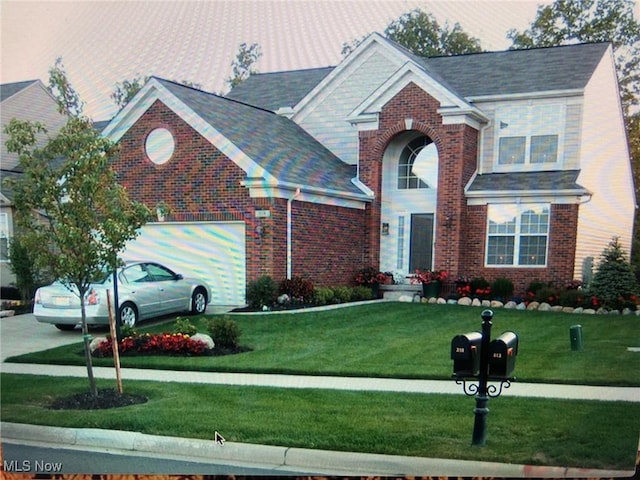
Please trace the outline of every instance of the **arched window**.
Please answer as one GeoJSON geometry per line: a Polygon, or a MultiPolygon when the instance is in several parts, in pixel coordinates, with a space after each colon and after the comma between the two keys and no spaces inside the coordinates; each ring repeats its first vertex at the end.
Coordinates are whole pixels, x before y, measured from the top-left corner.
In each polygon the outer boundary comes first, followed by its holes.
{"type": "Polygon", "coordinates": [[[426,136],[421,136],[411,141],[403,150],[399,158],[398,171],[398,189],[424,189],[436,187],[432,184],[431,179],[437,179],[437,171],[438,163],[437,150],[431,139],[426,136]]]}

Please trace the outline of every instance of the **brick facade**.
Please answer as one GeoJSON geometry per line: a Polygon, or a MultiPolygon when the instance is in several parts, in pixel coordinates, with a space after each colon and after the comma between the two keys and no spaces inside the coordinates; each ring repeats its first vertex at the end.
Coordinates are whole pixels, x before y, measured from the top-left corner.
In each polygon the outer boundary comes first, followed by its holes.
{"type": "Polygon", "coordinates": [[[488,268],[484,266],[487,220],[487,206],[468,206],[463,190],[477,169],[479,132],[467,124],[443,125],[441,116],[437,112],[440,103],[412,82],[383,107],[379,115],[379,128],[374,131],[363,131],[359,133],[360,179],[376,192],[376,199],[367,214],[367,244],[365,254],[368,261],[374,266],[380,262],[380,237],[382,162],[385,149],[396,136],[407,131],[407,119],[411,119],[410,129],[428,135],[437,146],[439,157],[439,172],[436,217],[438,221],[435,226],[434,267],[448,271],[451,279],[461,275],[485,278],[490,281],[504,276],[514,282],[516,293],[523,292],[533,279],[553,282],[560,286],[573,278],[573,263],[575,254],[578,210],[578,205],[551,205],[551,214],[547,268],[488,268]]]}
{"type": "MultiPolygon", "coordinates": [[[[241,184],[246,178],[245,172],[161,102],[157,100],[123,136],[120,141],[120,154],[114,165],[119,181],[128,191],[132,199],[144,203],[153,211],[160,202],[166,203],[170,210],[167,222],[193,221],[198,222],[231,221],[244,221],[246,226],[246,281],[254,280],[263,275],[271,275],[277,282],[287,277],[287,200],[279,198],[251,198],[248,189],[241,184]],[[150,132],[159,127],[167,128],[174,135],[175,149],[170,161],[162,165],[155,165],[145,154],[145,141],[150,132]],[[268,210],[271,215],[266,218],[256,218],[255,210],[268,210]]],[[[364,210],[294,201],[292,205],[293,274],[312,280],[317,285],[350,284],[363,259],[364,210]]]]}

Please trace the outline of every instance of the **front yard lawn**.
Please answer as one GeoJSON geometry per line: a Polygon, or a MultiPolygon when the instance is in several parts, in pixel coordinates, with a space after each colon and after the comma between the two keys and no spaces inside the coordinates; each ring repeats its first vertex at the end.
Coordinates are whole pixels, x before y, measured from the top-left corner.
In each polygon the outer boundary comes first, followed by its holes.
{"type": "MultiPolygon", "coordinates": [[[[206,371],[413,378],[430,379],[450,379],[452,372],[450,353],[451,338],[458,334],[480,330],[482,308],[442,305],[381,302],[323,311],[253,315],[234,314],[230,316],[242,329],[241,344],[251,347],[252,351],[241,354],[217,357],[137,356],[120,358],[123,367],[206,371]]],[[[640,320],[637,316],[582,315],[494,309],[492,339],[509,329],[518,333],[520,343],[515,371],[517,381],[580,384],[640,386],[640,353],[629,351],[628,347],[640,347],[640,320]],[[576,324],[583,325],[584,351],[572,351],[570,347],[569,327],[576,324]]],[[[84,365],[79,335],[79,343],[12,358],[7,361],[17,362],[84,365]]],[[[153,332],[172,331],[172,322],[139,329],[153,332]]],[[[201,332],[206,332],[207,317],[191,318],[201,332]]],[[[113,366],[113,359],[94,358],[94,366],[113,366]]]]}
{"type": "MultiPolygon", "coordinates": [[[[507,463],[633,470],[637,448],[640,413],[640,403],[561,400],[506,397],[491,399],[487,427],[487,446],[480,448],[471,447],[474,400],[463,395],[436,395],[378,392],[364,392],[220,386],[139,381],[125,381],[124,392],[149,397],[148,403],[106,410],[51,410],[45,407],[51,399],[87,390],[87,378],[75,378],[2,374],[1,413],[2,421],[83,428],[87,427],[136,431],[151,434],[213,439],[216,430],[228,441],[331,450],[502,462],[507,463]]],[[[114,381],[98,380],[99,388],[114,388],[114,381]]]]}

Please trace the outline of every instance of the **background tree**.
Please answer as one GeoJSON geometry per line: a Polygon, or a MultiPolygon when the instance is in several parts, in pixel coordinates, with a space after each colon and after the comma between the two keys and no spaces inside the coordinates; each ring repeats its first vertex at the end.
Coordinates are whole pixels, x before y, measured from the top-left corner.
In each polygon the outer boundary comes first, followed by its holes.
{"type": "Polygon", "coordinates": [[[138,230],[149,216],[149,211],[144,205],[130,201],[124,188],[116,183],[116,175],[111,166],[111,160],[116,153],[116,144],[98,134],[88,118],[82,116],[82,106],[77,95],[68,81],[59,61],[50,71],[51,81],[64,96],[58,100],[71,115],[58,134],[41,147],[37,147],[35,141],[38,134],[47,131],[40,123],[12,119],[5,128],[7,149],[18,154],[24,174],[13,182],[17,224],[21,243],[27,250],[36,267],[48,270],[78,296],[81,310],[85,356],[91,394],[96,399],[98,394],[93,373],[84,300],[89,290],[92,280],[117,266],[117,255],[128,241],[136,237],[138,230]]]}
{"type": "MultiPolygon", "coordinates": [[[[554,46],[582,42],[611,42],[613,47],[630,152],[636,190],[636,203],[640,203],[640,133],[638,112],[633,113],[634,108],[638,105],[640,97],[640,24],[634,16],[634,2],[630,0],[555,0],[552,4],[539,7],[535,18],[530,27],[521,33],[511,29],[507,36],[513,43],[511,48],[517,49],[554,46]]],[[[634,266],[637,275],[640,279],[640,242],[638,238],[640,218],[640,212],[636,208],[634,239],[631,254],[631,262],[634,266]]]]}
{"type": "Polygon", "coordinates": [[[414,9],[391,22],[386,28],[384,33],[390,39],[404,46],[420,57],[447,56],[481,52],[480,40],[470,36],[464,32],[457,22],[451,28],[446,22],[444,26],[439,25],[434,16],[419,9],[414,9]]]}
{"type": "MultiPolygon", "coordinates": [[[[116,82],[114,90],[110,96],[120,110],[129,102],[148,81],[151,77],[147,76],[143,77],[137,76],[132,79],[126,79],[121,82],[116,82]]],[[[179,82],[175,81],[177,83],[193,88],[201,89],[201,85],[187,80],[183,80],[179,82]]]]}
{"type": "Polygon", "coordinates": [[[529,28],[522,32],[510,30],[506,36],[513,42],[511,49],[520,49],[555,46],[581,42],[611,42],[614,51],[623,104],[626,114],[632,105],[637,105],[640,92],[640,25],[633,15],[634,2],[630,0],[556,0],[552,4],[540,6],[537,11],[536,17],[529,28]]]}
{"type": "Polygon", "coordinates": [[[258,43],[254,43],[248,47],[246,43],[241,43],[236,57],[232,63],[232,74],[226,81],[230,88],[233,88],[245,80],[252,74],[258,72],[253,67],[262,55],[261,48],[258,43]]]}

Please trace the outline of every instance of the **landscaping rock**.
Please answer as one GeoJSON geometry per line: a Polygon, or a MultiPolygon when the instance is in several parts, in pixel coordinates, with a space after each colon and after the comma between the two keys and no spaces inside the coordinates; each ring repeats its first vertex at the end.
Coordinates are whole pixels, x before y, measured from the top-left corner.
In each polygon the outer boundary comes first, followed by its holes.
{"type": "Polygon", "coordinates": [[[472,303],[472,299],[471,299],[468,297],[462,297],[456,302],[460,305],[466,306],[470,306],[472,303]]]}
{"type": "Polygon", "coordinates": [[[538,310],[539,306],[540,306],[539,302],[534,301],[528,304],[530,305],[527,306],[527,310],[538,310]]]}
{"type": "Polygon", "coordinates": [[[574,309],[573,307],[563,307],[561,311],[564,313],[573,313],[574,309]]]}
{"type": "Polygon", "coordinates": [[[540,311],[547,312],[551,310],[551,306],[549,303],[545,302],[541,302],[538,307],[538,311],[540,311]]]}
{"type": "Polygon", "coordinates": [[[583,314],[588,314],[592,315],[596,313],[597,312],[593,309],[584,309],[583,312],[583,314]]]}
{"type": "Polygon", "coordinates": [[[399,302],[408,303],[412,303],[413,301],[413,297],[408,295],[401,295],[398,299],[399,302]]]}
{"type": "Polygon", "coordinates": [[[490,307],[491,305],[491,301],[487,300],[482,300],[481,305],[484,307],[490,307]]]}
{"type": "Polygon", "coordinates": [[[482,305],[481,301],[477,298],[474,298],[472,302],[472,306],[476,306],[477,307],[482,306],[482,305]]]}
{"type": "Polygon", "coordinates": [[[573,310],[574,315],[575,314],[582,314],[584,312],[584,308],[582,307],[578,307],[573,310]]]}
{"type": "Polygon", "coordinates": [[[608,314],[608,312],[605,308],[601,307],[596,311],[597,314],[604,315],[608,314]]]}
{"type": "Polygon", "coordinates": [[[627,307],[628,308],[624,308],[622,312],[623,315],[630,315],[632,313],[631,309],[627,307]]]}
{"type": "Polygon", "coordinates": [[[191,340],[204,342],[207,347],[207,349],[212,350],[215,346],[215,344],[212,338],[208,335],[200,333],[196,333],[195,335],[191,336],[191,340]]]}
{"type": "Polygon", "coordinates": [[[447,303],[447,302],[444,298],[440,297],[439,297],[436,302],[437,304],[442,305],[447,303]]]}
{"type": "Polygon", "coordinates": [[[505,309],[514,309],[518,306],[517,305],[515,301],[508,301],[504,306],[505,309]]]}
{"type": "Polygon", "coordinates": [[[521,303],[520,303],[516,306],[516,310],[525,310],[527,309],[527,305],[523,302],[521,303]]]}
{"type": "Polygon", "coordinates": [[[435,304],[437,303],[437,299],[434,297],[432,297],[428,299],[428,303],[431,304],[435,304]]]}
{"type": "Polygon", "coordinates": [[[103,337],[96,337],[92,339],[89,345],[90,351],[92,353],[95,351],[102,342],[107,340],[107,338],[102,336],[103,337]]]}
{"type": "Polygon", "coordinates": [[[492,300],[490,303],[491,308],[501,308],[504,306],[503,302],[496,300],[492,300]]]}
{"type": "Polygon", "coordinates": [[[551,309],[552,312],[561,312],[563,308],[562,306],[556,305],[557,306],[552,306],[551,309]]]}

